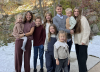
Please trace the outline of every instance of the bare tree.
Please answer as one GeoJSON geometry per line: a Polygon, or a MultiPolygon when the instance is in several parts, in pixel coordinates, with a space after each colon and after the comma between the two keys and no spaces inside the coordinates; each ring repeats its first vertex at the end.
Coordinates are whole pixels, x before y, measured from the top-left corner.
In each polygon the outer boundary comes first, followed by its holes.
{"type": "Polygon", "coordinates": [[[58,4],[60,4],[60,0],[58,0],[58,4]]]}
{"type": "Polygon", "coordinates": [[[43,12],[42,3],[41,5],[42,1],[40,0],[39,1],[40,9],[42,20],[44,16],[43,17],[43,12]]]}
{"type": "Polygon", "coordinates": [[[54,5],[53,3],[54,9],[54,17],[56,14],[55,7],[56,3],[55,0],[53,0],[54,5]]]}

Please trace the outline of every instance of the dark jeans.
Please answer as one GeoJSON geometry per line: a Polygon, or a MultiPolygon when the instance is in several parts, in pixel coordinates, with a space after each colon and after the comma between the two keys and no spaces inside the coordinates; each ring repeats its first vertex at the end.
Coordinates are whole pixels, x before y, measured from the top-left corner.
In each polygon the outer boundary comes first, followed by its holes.
{"type": "Polygon", "coordinates": [[[64,59],[59,59],[59,65],[56,65],[56,69],[55,72],[60,72],[63,67],[64,71],[64,72],[68,72],[68,58],[64,59]]]}
{"type": "Polygon", "coordinates": [[[87,54],[87,50],[88,46],[84,45],[81,45],[75,44],[76,52],[78,64],[79,68],[79,72],[87,72],[87,65],[86,64],[88,56],[87,54]]]}
{"type": "MultiPolygon", "coordinates": [[[[71,50],[72,44],[72,40],[68,42],[67,43],[69,47],[69,55],[71,50]]],[[[68,72],[70,72],[70,63],[68,66],[68,72]]],[[[64,72],[62,70],[59,72],[64,72]]]]}
{"type": "Polygon", "coordinates": [[[55,60],[53,52],[46,51],[45,54],[46,60],[46,64],[47,72],[55,72],[56,64],[56,60],[55,60]]]}
{"type": "Polygon", "coordinates": [[[43,58],[44,50],[44,46],[42,45],[38,46],[34,46],[34,69],[36,69],[37,61],[38,54],[38,50],[39,48],[39,53],[40,65],[42,69],[43,67],[43,58]]]}

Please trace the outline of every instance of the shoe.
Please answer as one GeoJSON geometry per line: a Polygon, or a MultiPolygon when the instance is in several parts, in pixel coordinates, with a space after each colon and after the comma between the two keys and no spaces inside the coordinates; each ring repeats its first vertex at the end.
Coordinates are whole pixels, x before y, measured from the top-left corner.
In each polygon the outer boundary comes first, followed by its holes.
{"type": "Polygon", "coordinates": [[[33,72],[37,72],[37,68],[36,70],[35,68],[33,72]]]}
{"type": "Polygon", "coordinates": [[[44,69],[42,67],[39,72],[44,72],[44,69]]]}

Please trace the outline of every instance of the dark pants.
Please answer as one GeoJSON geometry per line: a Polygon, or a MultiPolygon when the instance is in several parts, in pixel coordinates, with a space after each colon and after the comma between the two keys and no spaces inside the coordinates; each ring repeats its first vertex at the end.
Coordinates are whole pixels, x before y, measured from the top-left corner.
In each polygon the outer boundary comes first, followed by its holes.
{"type": "Polygon", "coordinates": [[[49,52],[47,50],[45,54],[46,60],[46,64],[47,72],[55,72],[56,62],[56,60],[55,60],[53,52],[49,52]]]}
{"type": "MultiPolygon", "coordinates": [[[[21,72],[22,60],[23,50],[21,49],[23,41],[24,40],[19,39],[21,40],[16,40],[15,43],[15,68],[16,72],[21,72]]],[[[31,51],[31,47],[32,43],[31,45],[31,40],[27,40],[26,46],[25,47],[26,51],[24,53],[24,66],[25,72],[30,72],[30,59],[31,51]]]]}
{"type": "Polygon", "coordinates": [[[38,55],[38,51],[39,49],[39,53],[40,65],[42,69],[43,67],[43,58],[44,50],[44,46],[42,45],[38,46],[34,46],[34,69],[36,69],[37,61],[38,55]]]}
{"type": "Polygon", "coordinates": [[[63,67],[64,71],[64,72],[68,72],[68,58],[64,59],[59,59],[59,65],[56,65],[56,69],[55,72],[60,72],[62,69],[63,67]]]}
{"type": "MultiPolygon", "coordinates": [[[[71,50],[72,44],[72,40],[68,42],[67,43],[69,47],[69,55],[71,50]]],[[[68,66],[68,72],[70,72],[70,63],[68,66]]],[[[62,70],[59,72],[64,72],[62,70]]]]}
{"type": "Polygon", "coordinates": [[[88,56],[87,54],[87,50],[88,46],[84,45],[81,45],[75,44],[76,52],[78,62],[79,68],[79,72],[87,72],[87,65],[86,64],[88,56]]]}
{"type": "MultiPolygon", "coordinates": [[[[69,55],[71,50],[72,44],[72,40],[68,42],[67,43],[69,47],[69,55]]],[[[70,63],[68,66],[68,72],[70,72],[70,63]]]]}

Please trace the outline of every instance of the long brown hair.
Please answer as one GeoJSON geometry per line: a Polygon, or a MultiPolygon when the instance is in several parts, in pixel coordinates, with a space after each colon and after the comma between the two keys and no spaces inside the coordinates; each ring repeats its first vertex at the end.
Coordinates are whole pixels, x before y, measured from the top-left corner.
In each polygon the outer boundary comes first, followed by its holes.
{"type": "Polygon", "coordinates": [[[25,24],[27,21],[26,17],[27,13],[30,13],[31,17],[30,22],[29,20],[30,24],[33,20],[33,15],[31,11],[27,11],[25,14],[23,23],[24,22],[25,24]]]}
{"type": "Polygon", "coordinates": [[[50,24],[54,23],[53,22],[52,18],[52,14],[50,12],[46,12],[45,14],[44,21],[44,29],[46,26],[47,21],[46,17],[48,13],[51,18],[50,21],[50,24]]]}
{"type": "Polygon", "coordinates": [[[76,18],[75,14],[74,17],[75,18],[77,22],[75,28],[74,26],[75,32],[76,33],[81,33],[81,14],[82,10],[78,7],[75,7],[73,12],[75,12],[76,8],[77,9],[79,10],[79,14],[76,18]]]}
{"type": "Polygon", "coordinates": [[[50,27],[53,26],[55,30],[55,33],[53,34],[57,35],[57,29],[55,25],[53,24],[52,23],[49,27],[48,39],[48,41],[50,41],[51,37],[50,27]]]}

